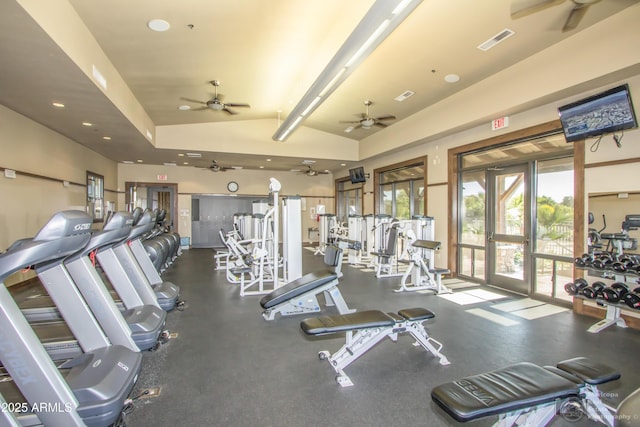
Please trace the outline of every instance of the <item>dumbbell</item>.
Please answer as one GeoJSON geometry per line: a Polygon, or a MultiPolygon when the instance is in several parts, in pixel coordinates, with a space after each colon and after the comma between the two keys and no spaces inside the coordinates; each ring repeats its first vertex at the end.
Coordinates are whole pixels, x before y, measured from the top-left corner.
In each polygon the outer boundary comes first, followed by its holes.
{"type": "Polygon", "coordinates": [[[602,293],[606,286],[603,282],[599,281],[595,281],[591,286],[584,287],[581,291],[582,295],[590,299],[595,299],[602,296],[602,293]]]}
{"type": "Polygon", "coordinates": [[[636,287],[633,291],[627,293],[623,298],[624,301],[630,308],[635,309],[640,309],[640,287],[636,287]]]}
{"type": "Polygon", "coordinates": [[[572,296],[581,294],[582,293],[582,289],[588,286],[588,282],[583,278],[579,278],[574,281],[575,282],[570,282],[566,284],[565,284],[564,288],[567,293],[572,296]]]}
{"type": "Polygon", "coordinates": [[[584,253],[579,257],[574,258],[574,264],[578,267],[586,267],[590,266],[593,260],[593,259],[592,255],[588,253],[584,253]]]}
{"type": "Polygon", "coordinates": [[[613,257],[609,254],[608,253],[604,253],[597,256],[594,260],[592,264],[592,267],[599,270],[604,270],[608,268],[610,268],[614,261],[613,257]]]}
{"type": "Polygon", "coordinates": [[[603,298],[607,301],[612,303],[616,303],[620,302],[629,291],[628,287],[625,283],[619,282],[615,282],[609,287],[603,289],[602,294],[603,298]]]}

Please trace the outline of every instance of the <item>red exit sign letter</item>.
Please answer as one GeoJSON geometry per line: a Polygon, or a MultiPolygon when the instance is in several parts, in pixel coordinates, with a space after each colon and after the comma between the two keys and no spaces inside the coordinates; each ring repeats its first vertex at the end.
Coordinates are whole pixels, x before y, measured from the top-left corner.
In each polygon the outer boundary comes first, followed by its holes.
{"type": "Polygon", "coordinates": [[[506,116],[494,120],[492,121],[492,125],[491,127],[493,131],[508,127],[509,123],[508,122],[508,116],[506,116]]]}
{"type": "Polygon", "coordinates": [[[158,174],[157,176],[157,180],[160,181],[167,181],[168,177],[168,175],[164,174],[158,174]]]}

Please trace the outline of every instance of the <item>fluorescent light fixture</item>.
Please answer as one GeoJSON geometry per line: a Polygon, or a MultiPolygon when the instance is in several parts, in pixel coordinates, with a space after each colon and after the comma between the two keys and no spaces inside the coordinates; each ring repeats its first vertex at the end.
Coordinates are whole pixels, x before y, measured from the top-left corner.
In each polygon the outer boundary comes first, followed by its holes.
{"type": "Polygon", "coordinates": [[[200,153],[187,152],[186,155],[187,157],[192,158],[201,158],[202,156],[202,154],[200,153]]]}
{"type": "Polygon", "coordinates": [[[104,90],[107,90],[107,80],[97,68],[96,66],[92,64],[92,74],[94,78],[98,83],[104,90]]]}
{"type": "Polygon", "coordinates": [[[376,0],[376,1],[337,52],[325,68],[274,134],[272,138],[277,141],[284,141],[290,133],[300,125],[305,118],[318,108],[337,87],[377,48],[380,43],[386,39],[423,0],[376,0]]]}
{"type": "Polygon", "coordinates": [[[66,106],[62,103],[58,102],[54,102],[51,104],[55,107],[59,108],[63,108],[66,106]]]}

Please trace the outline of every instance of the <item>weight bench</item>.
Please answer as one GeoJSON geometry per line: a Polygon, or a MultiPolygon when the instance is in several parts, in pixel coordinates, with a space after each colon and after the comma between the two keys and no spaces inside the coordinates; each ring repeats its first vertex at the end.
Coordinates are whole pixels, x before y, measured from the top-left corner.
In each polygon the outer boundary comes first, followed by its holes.
{"type": "Polygon", "coordinates": [[[612,368],[583,357],[579,357],[559,362],[556,367],[543,367],[527,362],[518,363],[489,372],[464,378],[437,386],[431,393],[432,400],[457,421],[465,422],[493,415],[500,415],[497,423],[493,424],[505,427],[514,425],[545,426],[558,414],[568,420],[576,421],[585,416],[613,427],[615,410],[609,407],[601,400],[597,385],[618,379],[621,375],[612,368]]]}
{"type": "Polygon", "coordinates": [[[260,304],[264,310],[263,317],[267,320],[273,320],[278,312],[282,316],[294,315],[308,313],[315,313],[321,311],[317,296],[324,292],[325,305],[330,306],[335,305],[339,313],[344,314],[356,312],[348,307],[338,287],[339,279],[342,275],[341,269],[342,261],[342,249],[335,246],[326,246],[324,257],[324,263],[329,267],[325,270],[307,274],[276,289],[261,299],[260,304]]]}
{"type": "Polygon", "coordinates": [[[440,351],[443,345],[429,336],[423,322],[435,317],[434,313],[424,308],[401,309],[398,313],[387,313],[377,310],[372,310],[342,315],[330,316],[324,316],[306,319],[301,322],[301,327],[305,334],[315,336],[346,332],[346,343],[332,355],[327,351],[320,351],[318,355],[321,360],[327,360],[337,374],[336,380],[341,387],[353,386],[353,383],[343,370],[360,357],[379,342],[388,337],[395,342],[399,333],[408,332],[416,341],[414,345],[419,345],[440,359],[440,365],[446,365],[450,363],[440,351]]]}

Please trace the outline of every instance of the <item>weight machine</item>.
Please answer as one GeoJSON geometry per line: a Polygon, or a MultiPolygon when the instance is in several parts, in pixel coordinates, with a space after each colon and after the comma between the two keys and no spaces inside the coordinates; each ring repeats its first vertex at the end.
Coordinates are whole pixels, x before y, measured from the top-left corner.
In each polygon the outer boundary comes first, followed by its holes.
{"type": "Polygon", "coordinates": [[[332,235],[332,231],[336,225],[336,215],[332,214],[319,214],[319,244],[317,248],[314,253],[315,256],[319,254],[324,255],[325,253],[326,247],[334,243],[335,236],[332,235]]]}

